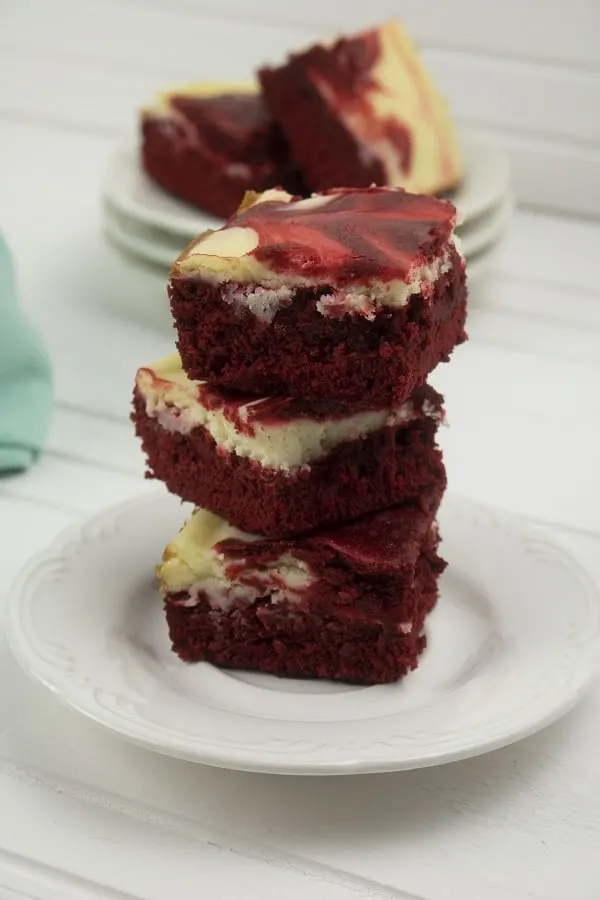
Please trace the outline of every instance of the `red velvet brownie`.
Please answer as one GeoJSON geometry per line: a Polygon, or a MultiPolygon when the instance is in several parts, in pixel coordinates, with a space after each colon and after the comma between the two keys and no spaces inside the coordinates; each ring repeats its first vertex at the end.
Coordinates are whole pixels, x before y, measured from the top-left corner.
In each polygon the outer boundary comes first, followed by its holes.
{"type": "Polygon", "coordinates": [[[141,112],[141,157],[143,167],[150,177],[170,193],[219,217],[227,217],[235,212],[245,192],[249,189],[263,190],[276,185],[284,185],[291,190],[303,192],[302,182],[297,167],[292,160],[286,140],[265,106],[259,93],[251,87],[208,85],[199,84],[161,94],[155,106],[141,112]]]}
{"type": "Polygon", "coordinates": [[[147,458],[149,475],[163,481],[171,492],[197,506],[208,508],[241,529],[274,537],[295,534],[356,517],[418,496],[425,487],[446,481],[441,453],[435,442],[437,428],[443,418],[442,397],[426,384],[414,391],[410,399],[394,407],[352,411],[337,403],[310,404],[288,398],[233,394],[188,379],[182,370],[179,357],[174,355],[137,371],[133,418],[147,458]]]}
{"type": "Polygon", "coordinates": [[[174,541],[166,549],[158,572],[173,649],[185,662],[205,661],[225,667],[252,669],[282,676],[323,678],[368,684],[393,682],[415,667],[427,640],[423,632],[424,620],[437,601],[438,577],[445,565],[437,554],[438,534],[434,519],[442,488],[425,494],[411,505],[392,507],[353,522],[296,539],[272,540],[240,532],[207,510],[197,510],[174,541]]]}
{"type": "Polygon", "coordinates": [[[403,402],[439,362],[447,359],[455,345],[465,340],[466,290],[465,265],[454,241],[455,209],[450,202],[390,188],[336,189],[301,201],[280,190],[247,197],[238,213],[219,230],[203,234],[182,253],[173,266],[168,289],[184,368],[191,378],[241,391],[289,396],[314,402],[327,399],[373,406],[403,402]]]}
{"type": "Polygon", "coordinates": [[[263,68],[260,77],[265,100],[284,131],[309,187],[314,191],[341,186],[361,187],[373,184],[400,186],[416,193],[440,193],[455,187],[462,178],[462,160],[454,128],[445,102],[432,82],[416,49],[398,22],[389,22],[381,27],[327,44],[318,44],[291,56],[286,63],[276,68],[263,68]]]}

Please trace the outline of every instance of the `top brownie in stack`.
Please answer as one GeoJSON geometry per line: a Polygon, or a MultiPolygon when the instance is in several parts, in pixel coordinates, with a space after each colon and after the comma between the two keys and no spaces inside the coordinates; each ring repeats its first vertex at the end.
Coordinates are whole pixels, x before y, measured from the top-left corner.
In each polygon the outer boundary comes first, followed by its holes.
{"type": "Polygon", "coordinates": [[[168,288],[183,366],[189,377],[216,386],[255,393],[290,396],[309,401],[340,400],[366,408],[405,401],[440,361],[446,361],[455,345],[465,340],[466,295],[465,265],[454,241],[455,209],[448,201],[412,194],[396,188],[334,189],[299,200],[279,189],[247,197],[239,211],[221,229],[201,235],[175,260],[168,288]]]}
{"type": "Polygon", "coordinates": [[[320,190],[339,185],[358,187],[374,184],[400,186],[414,192],[433,193],[447,191],[456,186],[462,178],[462,160],[454,127],[444,100],[438,92],[416,50],[399,22],[393,21],[357,35],[314,46],[293,55],[281,67],[261,69],[260,78],[265,100],[285,134],[310,189],[320,190]]]}

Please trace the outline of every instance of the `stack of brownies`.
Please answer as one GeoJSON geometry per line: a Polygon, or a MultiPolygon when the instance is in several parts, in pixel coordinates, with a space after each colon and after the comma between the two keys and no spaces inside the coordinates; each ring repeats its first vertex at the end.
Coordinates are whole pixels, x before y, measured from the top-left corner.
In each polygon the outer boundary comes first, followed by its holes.
{"type": "Polygon", "coordinates": [[[441,396],[427,383],[428,374],[465,339],[466,291],[465,266],[454,240],[455,210],[450,202],[393,188],[335,189],[300,200],[279,189],[246,196],[241,208],[221,229],[200,235],[174,263],[168,289],[180,353],[137,371],[133,418],[148,461],[149,474],[197,509],[168,547],[158,572],[173,649],[181,658],[293,677],[314,677],[369,684],[394,681],[415,667],[425,643],[424,620],[438,599],[438,578],[445,565],[439,556],[436,514],[447,482],[436,433],[444,415],[441,396]]]}

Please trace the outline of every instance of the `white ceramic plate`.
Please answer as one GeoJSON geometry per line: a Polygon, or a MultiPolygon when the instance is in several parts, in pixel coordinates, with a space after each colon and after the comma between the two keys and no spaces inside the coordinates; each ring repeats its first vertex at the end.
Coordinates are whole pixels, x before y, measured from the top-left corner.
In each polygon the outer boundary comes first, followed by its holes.
{"type": "Polygon", "coordinates": [[[464,227],[457,230],[463,255],[468,262],[491,246],[497,244],[507,230],[514,211],[515,203],[512,193],[508,193],[499,205],[473,220],[464,227]]]}
{"type": "Polygon", "coordinates": [[[186,238],[180,238],[148,225],[140,224],[118,212],[106,204],[104,210],[104,229],[106,235],[112,243],[141,259],[163,269],[165,273],[165,279],[174,261],[186,246],[188,242],[186,238]]]}
{"type": "MultiPolygon", "coordinates": [[[[139,164],[137,147],[132,143],[119,148],[111,158],[103,185],[103,197],[120,212],[140,223],[160,228],[185,238],[184,245],[201,231],[220,226],[221,221],[190,206],[169,195],[145,175],[139,164]]],[[[504,155],[474,138],[463,140],[466,165],[466,176],[462,185],[451,197],[466,222],[481,215],[503,200],[510,187],[510,174],[507,160],[504,155]]]]}
{"type": "Polygon", "coordinates": [[[477,287],[481,284],[490,273],[497,249],[497,245],[493,244],[486,248],[481,252],[475,256],[467,260],[467,268],[469,291],[469,303],[472,304],[477,298],[475,291],[477,287]]]}
{"type": "Polygon", "coordinates": [[[576,562],[544,535],[511,517],[457,498],[446,498],[441,515],[443,551],[450,564],[442,580],[442,597],[428,625],[429,646],[417,671],[395,686],[357,687],[223,671],[206,664],[184,665],[171,653],[152,571],[167,541],[178,531],[185,513],[178,500],[162,492],[106,511],[58,538],[48,550],[31,561],[14,584],[8,599],[6,634],[19,663],[66,703],[91,719],[143,747],[192,761],[243,770],[303,774],[328,774],[399,770],[445,763],[504,746],[547,725],[574,704],[593,675],[600,653],[598,592],[576,562]]]}

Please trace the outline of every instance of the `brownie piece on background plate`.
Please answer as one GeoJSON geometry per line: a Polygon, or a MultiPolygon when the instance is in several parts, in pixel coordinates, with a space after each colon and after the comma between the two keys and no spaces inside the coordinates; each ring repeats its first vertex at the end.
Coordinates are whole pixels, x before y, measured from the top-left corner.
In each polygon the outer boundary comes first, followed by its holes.
{"type": "Polygon", "coordinates": [[[445,101],[435,86],[416,49],[399,22],[392,21],[356,35],[314,45],[292,55],[280,66],[263,68],[259,74],[265,100],[285,134],[310,190],[321,190],[334,187],[366,187],[372,185],[402,186],[415,193],[444,193],[457,186],[463,177],[463,163],[455,129],[445,101]]]}
{"type": "Polygon", "coordinates": [[[250,189],[259,190],[281,185],[296,192],[304,192],[303,183],[297,167],[291,157],[286,140],[255,87],[243,85],[196,84],[160,93],[154,106],[141,110],[141,162],[146,173],[169,193],[216,216],[226,218],[236,211],[245,192],[250,189]]]}

